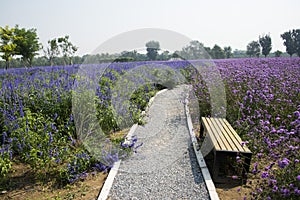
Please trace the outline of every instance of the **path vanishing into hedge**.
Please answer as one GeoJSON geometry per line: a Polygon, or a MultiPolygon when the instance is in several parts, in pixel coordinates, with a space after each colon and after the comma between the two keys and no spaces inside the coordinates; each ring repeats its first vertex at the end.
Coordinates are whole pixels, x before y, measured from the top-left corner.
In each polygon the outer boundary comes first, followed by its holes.
{"type": "Polygon", "coordinates": [[[190,89],[188,85],[182,85],[170,90],[168,90],[156,96],[145,118],[147,123],[143,126],[138,126],[134,134],[138,139],[138,143],[144,142],[136,154],[132,155],[129,159],[122,161],[109,194],[110,199],[200,199],[204,200],[209,198],[208,192],[199,167],[191,142],[188,130],[186,117],[184,107],[184,99],[190,89]]]}

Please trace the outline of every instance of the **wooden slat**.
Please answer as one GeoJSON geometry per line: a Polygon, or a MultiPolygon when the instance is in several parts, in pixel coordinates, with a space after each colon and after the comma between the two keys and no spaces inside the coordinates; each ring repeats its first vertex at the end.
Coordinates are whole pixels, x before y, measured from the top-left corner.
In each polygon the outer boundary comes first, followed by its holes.
{"type": "Polygon", "coordinates": [[[214,146],[216,150],[221,150],[221,148],[214,136],[215,135],[211,134],[212,132],[211,128],[207,120],[207,118],[203,117],[202,118],[202,123],[204,124],[204,128],[208,131],[206,131],[209,136],[210,140],[212,141],[213,145],[214,146]]]}
{"type": "Polygon", "coordinates": [[[232,146],[235,146],[234,151],[241,152],[239,151],[244,151],[244,150],[241,146],[240,144],[233,135],[231,131],[230,131],[228,127],[224,122],[223,120],[225,119],[218,119],[218,120],[222,125],[225,132],[224,131],[225,136],[226,134],[229,139],[230,137],[230,142],[232,146]]]}
{"type": "Polygon", "coordinates": [[[229,136],[232,140],[232,141],[238,149],[239,152],[245,152],[244,148],[241,146],[241,144],[240,140],[237,139],[236,136],[237,135],[236,132],[232,132],[233,129],[230,130],[228,126],[224,123],[225,128],[226,126],[225,130],[226,129],[229,136]]]}
{"type": "Polygon", "coordinates": [[[219,176],[219,171],[220,167],[224,167],[222,163],[226,155],[234,156],[238,155],[235,153],[239,152],[245,158],[245,162],[243,166],[243,176],[245,181],[247,177],[245,174],[248,173],[252,155],[251,151],[244,144],[242,147],[242,141],[240,137],[237,133],[228,122],[225,118],[211,118],[201,117],[202,124],[202,128],[203,127],[208,138],[210,142],[213,146],[214,155],[212,171],[213,175],[213,180],[223,182],[219,176]]]}
{"type": "Polygon", "coordinates": [[[228,150],[234,151],[238,152],[239,150],[238,148],[230,136],[230,133],[229,135],[227,127],[223,123],[220,118],[217,118],[216,121],[218,125],[220,128],[220,130],[224,136],[229,147],[228,146],[228,150]]]}
{"type": "Polygon", "coordinates": [[[247,153],[251,153],[251,152],[246,145],[243,146],[241,145],[242,141],[238,134],[236,132],[228,122],[226,119],[222,118],[212,118],[202,117],[202,122],[206,131],[210,138],[214,146],[217,151],[229,151],[247,153]]]}
{"type": "Polygon", "coordinates": [[[216,118],[210,118],[210,120],[215,129],[216,132],[214,133],[217,139],[220,143],[222,145],[220,145],[222,148],[222,150],[230,150],[232,149],[230,145],[228,143],[226,139],[223,134],[221,127],[219,126],[218,125],[215,119],[216,118]]]}
{"type": "MultiPolygon", "coordinates": [[[[240,147],[242,142],[242,141],[240,137],[232,127],[226,119],[223,119],[224,122],[227,126],[235,138],[239,143],[240,147]]],[[[243,147],[242,146],[244,152],[246,152],[251,153],[251,152],[245,144],[243,147]]]]}

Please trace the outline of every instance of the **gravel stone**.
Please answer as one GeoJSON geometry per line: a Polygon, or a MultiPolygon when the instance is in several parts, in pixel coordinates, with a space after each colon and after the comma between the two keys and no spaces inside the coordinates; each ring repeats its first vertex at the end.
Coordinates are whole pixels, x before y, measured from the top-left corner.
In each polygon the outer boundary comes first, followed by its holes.
{"type": "Polygon", "coordinates": [[[134,134],[138,139],[138,144],[142,142],[144,144],[129,158],[122,161],[117,175],[114,180],[109,196],[112,199],[191,199],[210,199],[193,149],[189,135],[183,102],[187,93],[191,88],[186,85],[182,85],[160,94],[155,98],[153,103],[150,108],[145,119],[147,123],[143,126],[139,126],[134,134]]]}

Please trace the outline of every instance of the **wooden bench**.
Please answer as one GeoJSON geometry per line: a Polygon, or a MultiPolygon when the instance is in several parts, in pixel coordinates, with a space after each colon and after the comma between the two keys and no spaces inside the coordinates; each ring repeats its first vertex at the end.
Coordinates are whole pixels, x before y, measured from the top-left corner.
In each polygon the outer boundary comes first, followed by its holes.
{"type": "Polygon", "coordinates": [[[232,181],[232,176],[237,174],[240,179],[246,182],[246,175],[249,171],[250,164],[252,155],[252,152],[248,149],[246,145],[242,145],[242,140],[226,119],[222,118],[213,118],[201,117],[201,124],[200,135],[204,140],[201,149],[203,156],[208,159],[208,166],[211,172],[213,180],[220,183],[225,182],[232,181]],[[236,169],[237,164],[236,159],[238,155],[241,159],[241,163],[244,164],[239,168],[243,169],[236,169]],[[210,162],[212,166],[209,166],[210,162]]]}

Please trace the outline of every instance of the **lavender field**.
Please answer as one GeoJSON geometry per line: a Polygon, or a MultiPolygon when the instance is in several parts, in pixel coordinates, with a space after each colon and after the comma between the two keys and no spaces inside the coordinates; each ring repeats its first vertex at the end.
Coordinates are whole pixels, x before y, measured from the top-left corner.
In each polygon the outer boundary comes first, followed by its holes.
{"type": "MultiPolygon", "coordinates": [[[[253,188],[252,193],[246,196],[261,199],[297,199],[300,195],[300,154],[299,150],[300,138],[300,58],[260,58],[258,59],[237,59],[213,60],[220,74],[225,88],[226,98],[226,117],[236,130],[254,154],[250,168],[249,179],[253,188]]],[[[59,174],[58,179],[63,182],[73,182],[84,176],[91,171],[102,171],[111,168],[92,156],[78,140],[72,112],[72,97],[73,87],[77,80],[77,73],[79,66],[59,66],[55,67],[40,67],[25,69],[12,69],[0,71],[0,176],[8,178],[16,161],[28,163],[33,170],[44,175],[54,173],[59,174]]],[[[111,91],[116,81],[128,70],[137,66],[151,64],[148,62],[134,62],[130,63],[112,63],[99,81],[96,92],[97,100],[95,101],[100,125],[107,135],[119,129],[111,100],[111,91]]],[[[194,88],[195,93],[199,100],[200,116],[210,116],[210,100],[206,84],[201,74],[183,73],[194,88]]],[[[130,114],[134,121],[138,121],[141,113],[150,97],[154,95],[155,91],[162,88],[164,84],[160,82],[160,86],[146,83],[140,88],[132,99],[130,114]]],[[[151,63],[166,65],[176,70],[186,71],[190,70],[190,63],[201,65],[201,62],[193,61],[161,61],[151,63]]],[[[107,154],[107,159],[117,160],[118,156],[107,154]]],[[[127,148],[121,141],[114,141],[120,143],[120,148],[127,148]]]]}

